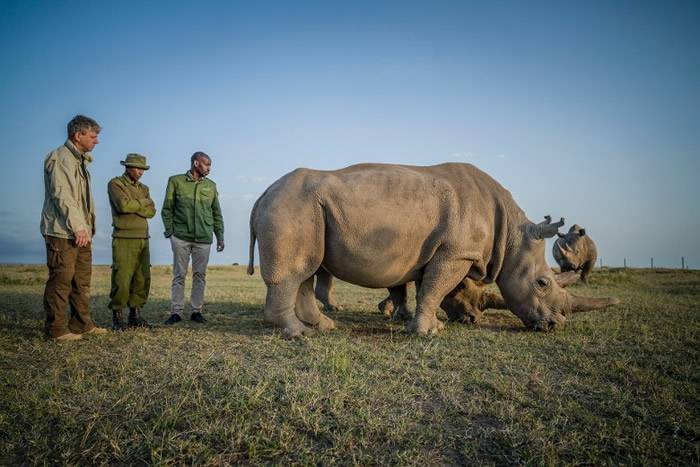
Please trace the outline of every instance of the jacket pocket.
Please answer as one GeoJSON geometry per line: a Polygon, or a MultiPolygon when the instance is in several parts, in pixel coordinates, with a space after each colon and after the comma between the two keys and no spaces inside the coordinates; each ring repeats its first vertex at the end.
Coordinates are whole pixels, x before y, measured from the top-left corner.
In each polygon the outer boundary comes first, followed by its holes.
{"type": "Polygon", "coordinates": [[[198,192],[198,197],[201,200],[211,201],[213,199],[214,195],[214,191],[212,188],[206,187],[202,187],[198,192]]]}

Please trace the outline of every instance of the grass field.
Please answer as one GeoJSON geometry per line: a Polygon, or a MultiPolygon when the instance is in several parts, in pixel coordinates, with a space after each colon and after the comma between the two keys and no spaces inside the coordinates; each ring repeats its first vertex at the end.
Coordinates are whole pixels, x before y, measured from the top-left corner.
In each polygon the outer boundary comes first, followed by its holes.
{"type": "MultiPolygon", "coordinates": [[[[509,312],[489,312],[479,327],[451,324],[435,338],[404,334],[402,325],[389,323],[375,308],[385,291],[364,289],[340,283],[335,294],[345,310],[331,315],[340,325],[337,330],[311,338],[288,342],[261,320],[265,289],[259,275],[246,276],[243,267],[213,267],[209,268],[205,327],[186,321],[172,327],[119,333],[68,343],[43,340],[42,294],[46,271],[42,266],[1,266],[0,271],[0,464],[228,464],[519,464],[552,465],[571,464],[682,465],[700,463],[700,271],[595,270],[590,285],[571,287],[578,295],[617,295],[623,304],[604,311],[575,315],[559,333],[531,333],[509,312]]],[[[144,317],[159,324],[167,317],[170,268],[154,267],[152,295],[144,317]]],[[[96,267],[93,274],[92,314],[100,325],[108,325],[109,267],[96,267]]]]}

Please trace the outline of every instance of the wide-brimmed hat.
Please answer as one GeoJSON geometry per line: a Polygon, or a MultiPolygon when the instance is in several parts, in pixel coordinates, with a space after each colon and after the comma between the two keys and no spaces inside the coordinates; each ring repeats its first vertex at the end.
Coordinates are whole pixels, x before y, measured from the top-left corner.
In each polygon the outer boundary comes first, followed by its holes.
{"type": "Polygon", "coordinates": [[[151,167],[146,163],[146,157],[142,155],[134,153],[129,153],[124,161],[120,161],[120,165],[121,164],[127,167],[132,167],[147,170],[151,167]]]}

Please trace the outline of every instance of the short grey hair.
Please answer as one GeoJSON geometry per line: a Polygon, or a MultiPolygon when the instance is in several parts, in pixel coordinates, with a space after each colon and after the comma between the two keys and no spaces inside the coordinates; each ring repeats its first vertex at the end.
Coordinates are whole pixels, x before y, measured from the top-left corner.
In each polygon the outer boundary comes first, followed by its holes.
{"type": "Polygon", "coordinates": [[[68,138],[71,138],[78,132],[84,133],[88,131],[94,131],[97,133],[99,133],[101,129],[100,125],[93,119],[82,115],[77,115],[67,124],[67,130],[68,138]]]}

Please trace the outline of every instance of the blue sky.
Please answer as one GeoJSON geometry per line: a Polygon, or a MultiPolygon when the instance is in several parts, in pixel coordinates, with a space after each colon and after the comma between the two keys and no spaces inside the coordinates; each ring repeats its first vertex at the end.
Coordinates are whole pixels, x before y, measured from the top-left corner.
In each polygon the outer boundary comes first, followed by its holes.
{"type": "MultiPolygon", "coordinates": [[[[218,184],[225,216],[227,250],[212,254],[213,264],[247,263],[249,209],[256,198],[273,181],[296,167],[332,169],[366,161],[428,165],[449,161],[472,162],[502,183],[534,222],[547,213],[587,227],[606,265],[646,266],[653,255],[656,265],[679,266],[682,255],[692,267],[699,267],[700,81],[700,2],[669,2],[333,2],[132,2],[0,1],[0,132],[5,180],[1,185],[0,262],[44,262],[45,253],[38,226],[43,197],[42,162],[47,153],[65,141],[65,125],[77,112],[96,118],[104,127],[91,169],[99,218],[93,261],[109,264],[111,221],[106,190],[108,179],[121,173],[119,162],[128,151],[145,154],[153,168],[143,178],[159,207],[169,175],[186,171],[192,151],[203,150],[213,157],[212,179],[218,184]]],[[[159,214],[151,221],[153,265],[172,262],[159,214]]]]}

